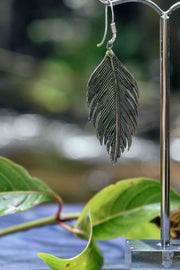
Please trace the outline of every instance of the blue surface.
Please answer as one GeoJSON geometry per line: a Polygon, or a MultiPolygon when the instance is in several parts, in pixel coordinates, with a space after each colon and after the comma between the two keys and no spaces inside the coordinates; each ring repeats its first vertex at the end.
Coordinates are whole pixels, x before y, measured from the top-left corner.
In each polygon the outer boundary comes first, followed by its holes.
{"type": "MultiPolygon", "coordinates": [[[[36,254],[41,252],[50,254],[62,258],[69,258],[78,255],[83,250],[87,243],[75,237],[70,233],[61,228],[59,225],[50,225],[21,232],[5,236],[0,238],[0,270],[48,270],[49,268],[42,260],[38,258],[36,254]]],[[[55,215],[57,211],[57,206],[52,204],[53,205],[42,205],[26,212],[7,216],[1,217],[0,228],[4,228],[18,224],[50,216],[55,215]]],[[[103,252],[105,260],[105,264],[109,265],[119,263],[123,258],[124,240],[120,238],[114,240],[102,242],[98,242],[98,246],[103,252]]],[[[76,213],[81,211],[82,206],[72,205],[65,205],[63,209],[63,213],[76,213]]]]}

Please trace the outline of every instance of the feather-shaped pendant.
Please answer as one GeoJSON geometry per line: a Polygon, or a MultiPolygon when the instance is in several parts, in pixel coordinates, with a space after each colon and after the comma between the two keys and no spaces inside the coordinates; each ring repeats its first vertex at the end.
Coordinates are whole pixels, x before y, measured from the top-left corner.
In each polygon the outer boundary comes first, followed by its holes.
{"type": "Polygon", "coordinates": [[[112,50],[107,50],[106,54],[103,60],[92,74],[88,84],[87,99],[89,110],[89,119],[93,124],[97,131],[97,136],[101,144],[105,144],[112,161],[114,165],[117,161],[128,145],[128,149],[130,148],[132,141],[132,137],[135,133],[137,124],[138,108],[138,97],[139,97],[137,84],[135,80],[115,55],[112,50]]]}

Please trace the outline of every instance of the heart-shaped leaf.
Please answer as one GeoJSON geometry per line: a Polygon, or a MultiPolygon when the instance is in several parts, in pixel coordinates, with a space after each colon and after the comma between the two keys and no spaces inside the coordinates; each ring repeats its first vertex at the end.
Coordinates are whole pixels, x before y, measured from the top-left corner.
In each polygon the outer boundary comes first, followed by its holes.
{"type": "Polygon", "coordinates": [[[62,203],[62,201],[60,197],[45,184],[39,180],[30,176],[24,168],[14,163],[7,159],[0,157],[0,216],[11,214],[18,212],[25,211],[43,202],[57,199],[56,200],[62,203]]]}
{"type": "Polygon", "coordinates": [[[46,262],[46,264],[53,270],[62,270],[66,269],[71,270],[80,270],[78,269],[85,270],[99,270],[101,267],[103,263],[103,259],[102,255],[100,251],[93,240],[91,219],[89,215],[85,215],[84,218],[83,222],[81,224],[81,230],[85,231],[84,230],[86,227],[87,234],[89,238],[88,244],[83,252],[79,255],[73,258],[69,259],[60,259],[55,257],[51,255],[41,253],[37,255],[46,262]]]}
{"type": "MultiPolygon", "coordinates": [[[[128,180],[121,181],[104,189],[92,198],[83,210],[78,220],[77,228],[80,228],[87,211],[91,210],[90,211],[92,219],[93,231],[94,239],[99,240],[106,240],[116,238],[120,236],[125,235],[136,228],[141,226],[147,223],[153,219],[160,214],[160,200],[161,196],[160,183],[154,180],[146,179],[130,179],[128,180]]],[[[174,209],[179,207],[180,203],[180,196],[172,190],[171,193],[171,208],[174,209]]]]}

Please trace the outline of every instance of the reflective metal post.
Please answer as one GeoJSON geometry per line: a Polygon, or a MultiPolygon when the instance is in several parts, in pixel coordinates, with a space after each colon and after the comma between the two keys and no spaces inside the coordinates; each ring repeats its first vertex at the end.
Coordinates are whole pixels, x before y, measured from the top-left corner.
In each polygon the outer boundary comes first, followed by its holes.
{"type": "MultiPolygon", "coordinates": [[[[161,100],[161,238],[162,248],[167,248],[170,244],[170,156],[169,149],[170,151],[169,142],[169,108],[170,86],[170,35],[169,16],[176,10],[180,7],[180,2],[173,4],[167,11],[163,11],[157,4],[150,0],[112,0],[113,5],[134,2],[141,3],[151,7],[160,15],[160,58],[161,56],[160,65],[160,78],[161,100]]],[[[106,0],[98,0],[105,5],[109,5],[109,2],[106,0]]]]}
{"type": "Polygon", "coordinates": [[[161,16],[160,23],[160,44],[161,42],[160,51],[160,55],[161,59],[160,64],[160,78],[161,100],[161,237],[162,247],[164,248],[170,245],[170,219],[169,221],[170,215],[170,166],[169,143],[169,106],[170,84],[170,45],[169,16],[165,13],[161,16]]]}

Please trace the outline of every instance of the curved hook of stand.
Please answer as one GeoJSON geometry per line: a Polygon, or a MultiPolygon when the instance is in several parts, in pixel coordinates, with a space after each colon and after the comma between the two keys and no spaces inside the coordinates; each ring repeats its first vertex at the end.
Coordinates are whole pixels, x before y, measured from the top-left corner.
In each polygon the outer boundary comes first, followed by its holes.
{"type": "MultiPolygon", "coordinates": [[[[112,4],[115,5],[126,3],[133,2],[142,3],[151,7],[160,15],[162,16],[164,13],[164,12],[157,4],[150,0],[112,0],[112,4]]],[[[109,6],[109,1],[105,0],[98,0],[103,4],[109,6]]]]}
{"type": "MultiPolygon", "coordinates": [[[[112,4],[115,5],[126,3],[134,2],[137,3],[141,3],[151,7],[161,16],[165,15],[170,16],[173,12],[179,8],[180,8],[180,2],[178,2],[172,5],[167,11],[163,11],[157,4],[150,0],[112,0],[112,4]]],[[[106,6],[109,6],[110,5],[108,0],[99,0],[100,2],[106,6]]]]}
{"type": "Polygon", "coordinates": [[[180,8],[180,2],[175,3],[177,4],[172,5],[166,13],[169,17],[173,12],[179,8],[180,8]]]}
{"type": "MultiPolygon", "coordinates": [[[[172,5],[166,12],[161,9],[157,4],[150,0],[111,0],[113,1],[105,0],[99,0],[101,3],[105,5],[105,28],[104,35],[102,40],[98,45],[97,43],[97,47],[101,47],[104,43],[107,35],[108,27],[108,6],[111,6],[111,10],[113,5],[115,5],[132,2],[141,3],[149,6],[153,8],[160,16],[165,16],[163,15],[169,16],[176,10],[179,8],[180,8],[180,2],[178,2],[172,5]]],[[[113,25],[114,18],[114,14],[112,11],[112,21],[111,28],[113,33],[113,37],[112,38],[108,43],[110,45],[112,45],[114,42],[116,38],[116,29],[115,24],[113,25]]]]}

